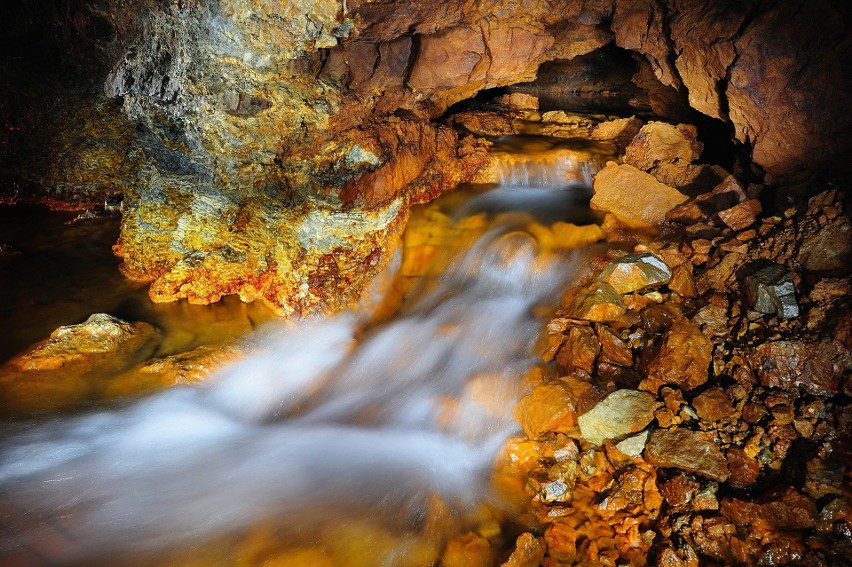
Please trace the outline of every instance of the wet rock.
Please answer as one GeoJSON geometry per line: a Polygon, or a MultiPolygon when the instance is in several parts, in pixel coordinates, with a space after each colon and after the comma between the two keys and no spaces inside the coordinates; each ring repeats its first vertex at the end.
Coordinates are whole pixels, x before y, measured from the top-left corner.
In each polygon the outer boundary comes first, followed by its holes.
{"type": "Polygon", "coordinates": [[[799,316],[799,310],[795,295],[795,290],[792,279],[792,275],[782,266],[775,264],[762,269],[745,278],[746,296],[753,310],[766,314],[777,314],[782,318],[787,319],[799,316]]]}
{"type": "Polygon", "coordinates": [[[478,135],[491,136],[498,136],[507,135],[515,133],[515,117],[505,112],[481,111],[475,112],[459,112],[453,116],[453,122],[463,127],[470,132],[478,135]]]}
{"type": "Polygon", "coordinates": [[[751,199],[728,209],[718,213],[719,218],[730,228],[734,230],[741,230],[750,226],[756,222],[756,216],[762,212],[761,202],[757,199],[751,199]]]}
{"type": "Polygon", "coordinates": [[[562,346],[556,354],[557,369],[566,374],[577,367],[588,374],[592,373],[596,359],[601,347],[599,342],[593,330],[587,327],[572,326],[562,346]]]}
{"type": "Polygon", "coordinates": [[[576,545],[577,535],[575,530],[569,522],[557,520],[549,524],[544,533],[544,541],[546,545],[548,555],[560,562],[566,563],[570,563],[575,560],[577,551],[576,545]]]}
{"type": "Polygon", "coordinates": [[[700,418],[709,421],[717,421],[730,416],[735,412],[730,399],[721,387],[712,387],[693,399],[692,404],[700,418]]]}
{"type": "MultiPolygon", "coordinates": [[[[121,357],[132,358],[142,350],[151,352],[155,345],[151,341],[157,338],[159,331],[151,325],[143,322],[131,323],[119,319],[107,314],[96,313],[80,324],[60,327],[45,341],[36,345],[27,352],[14,358],[8,363],[9,367],[22,371],[50,371],[68,367],[93,369],[103,364],[109,364],[111,358],[121,357]]],[[[128,364],[125,359],[119,364],[128,364]]]]}
{"type": "Polygon", "coordinates": [[[574,318],[590,321],[604,322],[616,320],[626,312],[626,307],[621,297],[610,284],[603,282],[593,282],[593,283],[570,290],[562,300],[562,307],[567,315],[574,318]]]}
{"type": "Polygon", "coordinates": [[[590,383],[570,377],[538,385],[530,394],[521,399],[515,407],[513,414],[527,436],[533,440],[550,431],[570,432],[577,426],[577,415],[591,408],[600,399],[600,395],[590,383]]]}
{"type": "Polygon", "coordinates": [[[711,432],[692,431],[681,427],[670,429],[657,429],[652,432],[645,449],[644,457],[647,462],[658,467],[665,467],[676,468],[697,474],[719,482],[724,482],[729,476],[726,459],[715,441],[715,435],[711,432]]]}
{"type": "Polygon", "coordinates": [[[697,130],[693,125],[680,124],[676,126],[661,122],[650,122],[642,127],[625,152],[624,162],[652,175],[663,183],[672,186],[680,186],[685,170],[699,157],[704,145],[697,140],[697,130]]]}
{"type": "Polygon", "coordinates": [[[683,297],[691,298],[696,297],[697,293],[694,281],[692,264],[687,262],[676,266],[672,271],[672,276],[668,284],[669,289],[674,292],[683,297]]]}
{"type": "Polygon", "coordinates": [[[596,332],[601,345],[601,362],[630,367],[633,362],[633,357],[631,348],[612,330],[602,325],[596,325],[596,332]]]}
{"type": "Polygon", "coordinates": [[[790,486],[779,491],[769,494],[757,501],[752,502],[734,498],[723,498],[721,506],[721,514],[740,526],[750,526],[758,533],[762,533],[772,528],[784,530],[809,528],[814,526],[816,518],[816,507],[813,500],[803,495],[790,486]]]}
{"type": "Polygon", "coordinates": [[[822,397],[832,396],[838,392],[842,374],[852,370],[852,355],[843,345],[831,341],[817,342],[783,340],[766,342],[747,351],[746,356],[752,368],[756,371],[761,385],[795,392],[800,388],[810,394],[822,397]]]}
{"type": "Polygon", "coordinates": [[[642,127],[643,123],[641,120],[635,117],[630,117],[611,120],[599,123],[594,128],[591,133],[591,138],[595,140],[612,140],[618,148],[625,149],[642,127]]]}
{"type": "Polygon", "coordinates": [[[627,226],[639,228],[657,226],[664,222],[666,214],[677,205],[687,200],[687,197],[672,187],[659,182],[652,176],[628,164],[620,165],[611,162],[594,177],[594,195],[590,203],[593,209],[611,213],[627,226]]]}
{"type": "Polygon", "coordinates": [[[503,563],[501,567],[537,567],[541,564],[545,554],[545,547],[542,542],[530,533],[526,532],[517,537],[515,547],[507,561],[503,563]]]}
{"type": "Polygon", "coordinates": [[[487,538],[472,532],[468,532],[455,537],[449,540],[446,545],[440,561],[441,565],[449,567],[485,567],[493,564],[493,557],[494,553],[487,538]]]}
{"type": "Polygon", "coordinates": [[[730,473],[728,484],[735,488],[744,488],[752,485],[758,480],[760,473],[760,467],[757,461],[753,458],[746,454],[745,450],[739,447],[730,447],[727,452],[728,466],[730,473]]]}
{"type": "Polygon", "coordinates": [[[711,362],[713,345],[701,332],[700,328],[693,322],[681,317],[674,320],[664,337],[658,352],[648,365],[646,379],[641,382],[639,388],[655,393],[663,384],[674,384],[686,392],[706,382],[708,378],[708,368],[711,362]]]}
{"type": "Polygon", "coordinates": [[[628,435],[643,430],[654,418],[654,412],[661,404],[657,402],[654,396],[642,391],[625,389],[615,391],[589,411],[580,415],[577,420],[582,437],[594,445],[601,445],[605,441],[611,439],[618,440],[628,435]]]}
{"type": "Polygon", "coordinates": [[[672,273],[668,266],[658,257],[651,253],[629,253],[614,261],[601,272],[599,279],[610,284],[620,295],[667,283],[671,279],[672,273]]]}

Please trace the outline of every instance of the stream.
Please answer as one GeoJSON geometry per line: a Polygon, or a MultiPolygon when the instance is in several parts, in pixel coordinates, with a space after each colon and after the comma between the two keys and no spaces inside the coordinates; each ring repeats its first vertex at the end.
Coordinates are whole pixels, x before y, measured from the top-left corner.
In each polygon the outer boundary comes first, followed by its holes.
{"type": "MultiPolygon", "coordinates": [[[[506,439],[519,431],[511,410],[528,386],[523,377],[537,364],[536,345],[543,323],[567,285],[577,278],[589,248],[542,237],[593,223],[587,204],[590,196],[588,163],[524,163],[522,171],[508,172],[496,187],[477,187],[450,193],[413,216],[411,226],[437,215],[445,226],[431,264],[408,282],[402,303],[391,317],[375,322],[361,310],[290,324],[267,322],[248,334],[241,324],[228,336],[242,333],[247,355],[198,385],[177,387],[83,411],[8,422],[0,442],[0,558],[4,565],[219,564],[307,565],[428,565],[437,562],[446,538],[475,524],[511,524],[512,509],[489,482],[494,461],[506,439]]],[[[406,261],[402,256],[389,269],[397,278],[406,261]]]]}

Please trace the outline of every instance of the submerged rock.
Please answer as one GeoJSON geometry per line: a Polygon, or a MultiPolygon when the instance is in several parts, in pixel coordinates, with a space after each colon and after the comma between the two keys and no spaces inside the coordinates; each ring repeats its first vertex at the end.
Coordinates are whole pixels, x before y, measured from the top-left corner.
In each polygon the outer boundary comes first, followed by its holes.
{"type": "Polygon", "coordinates": [[[654,418],[654,411],[661,405],[654,396],[646,392],[635,390],[617,390],[608,396],[589,411],[579,416],[577,420],[582,437],[594,445],[601,445],[605,441],[611,439],[618,440],[630,434],[644,429],[654,418]]]}

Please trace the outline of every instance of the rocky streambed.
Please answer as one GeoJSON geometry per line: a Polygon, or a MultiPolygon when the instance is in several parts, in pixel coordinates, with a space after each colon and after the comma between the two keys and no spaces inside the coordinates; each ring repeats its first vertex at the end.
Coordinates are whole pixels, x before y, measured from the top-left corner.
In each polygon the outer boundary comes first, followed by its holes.
{"type": "MultiPolygon", "coordinates": [[[[694,125],[541,110],[535,97],[514,93],[484,109],[474,107],[454,115],[455,126],[491,148],[474,181],[543,184],[541,170],[561,173],[564,185],[592,182],[591,207],[598,212],[597,224],[556,218],[523,226],[542,250],[566,250],[605,242],[586,261],[592,272],[565,292],[541,333],[533,369],[514,372],[511,382],[522,390],[518,398],[499,398],[503,412],[511,411],[523,435],[511,437],[497,454],[490,482],[501,503],[458,518],[440,499],[430,501],[418,532],[403,535],[365,520],[342,526],[320,522],[317,543],[296,547],[274,527],[256,526],[237,540],[211,544],[201,557],[225,564],[240,557],[252,564],[368,564],[380,560],[402,565],[586,565],[843,564],[852,554],[852,521],[849,498],[850,370],[849,265],[852,235],[844,192],[826,183],[808,194],[760,184],[739,163],[727,169],[705,158],[694,125]],[[510,136],[528,136],[524,155],[510,136]]],[[[230,339],[255,323],[243,312],[226,333],[196,341],[143,321],[131,322],[96,313],[83,323],[62,328],[0,368],[6,414],[74,408],[206,380],[218,368],[247,356],[251,349],[230,339]]],[[[444,256],[446,243],[486,229],[485,217],[504,212],[492,201],[488,215],[472,211],[461,224],[441,203],[411,211],[408,230],[398,238],[397,279],[382,289],[380,304],[370,304],[375,322],[391,318],[416,280],[430,282],[430,260],[444,256]]],[[[463,414],[457,398],[442,398],[442,428],[463,414]]],[[[473,394],[490,389],[478,378],[470,383],[473,394]]],[[[182,551],[168,560],[185,565],[191,559],[182,551]]],[[[4,258],[11,265],[16,253],[10,246],[4,258]]],[[[456,332],[450,323],[434,336],[456,332]]],[[[333,280],[316,279],[317,291],[333,280]]],[[[369,295],[352,295],[370,305],[369,295]]]]}

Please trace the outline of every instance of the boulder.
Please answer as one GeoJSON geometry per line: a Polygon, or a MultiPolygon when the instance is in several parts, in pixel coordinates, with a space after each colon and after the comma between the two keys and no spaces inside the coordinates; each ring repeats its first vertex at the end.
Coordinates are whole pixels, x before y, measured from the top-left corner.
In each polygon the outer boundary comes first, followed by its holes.
{"type": "Polygon", "coordinates": [[[663,183],[673,186],[679,186],[689,167],[700,155],[704,145],[697,140],[697,129],[693,125],[681,124],[676,126],[661,122],[650,122],[642,127],[631,143],[626,149],[624,162],[652,175],[663,183]]]}
{"type": "Polygon", "coordinates": [[[610,162],[605,168],[598,172],[594,179],[594,195],[590,201],[593,209],[613,214],[628,227],[639,228],[655,227],[663,223],[667,213],[677,205],[689,198],[675,189],[658,181],[652,176],[628,164],[620,165],[610,162]]]}
{"type": "Polygon", "coordinates": [[[550,431],[570,432],[577,426],[577,415],[591,408],[600,398],[600,394],[590,383],[570,377],[538,385],[531,393],[521,399],[515,407],[513,415],[530,439],[535,439],[550,431]]]}
{"type": "Polygon", "coordinates": [[[792,275],[782,266],[773,264],[746,277],[745,282],[746,297],[752,309],[762,314],[776,314],[783,319],[796,318],[799,314],[799,310],[795,295],[795,290],[792,279],[792,275]]]}

